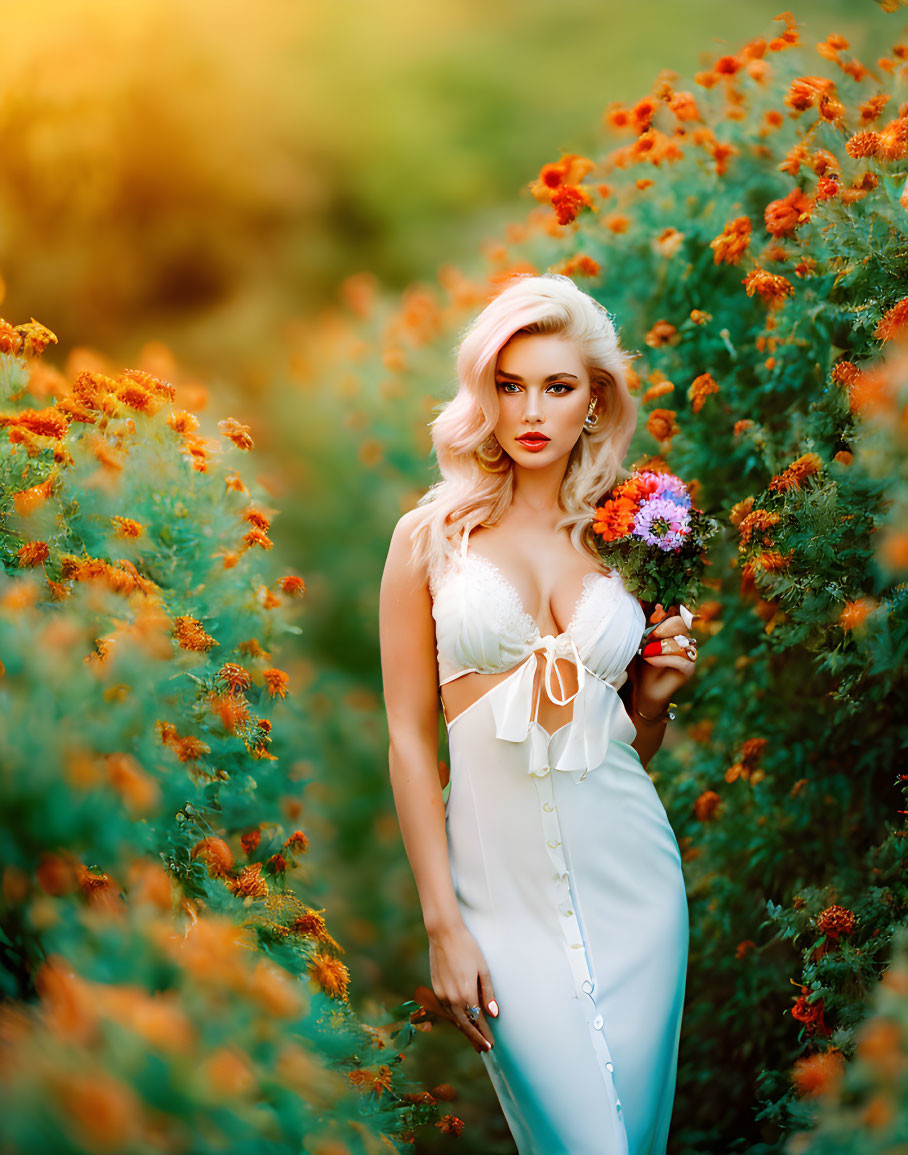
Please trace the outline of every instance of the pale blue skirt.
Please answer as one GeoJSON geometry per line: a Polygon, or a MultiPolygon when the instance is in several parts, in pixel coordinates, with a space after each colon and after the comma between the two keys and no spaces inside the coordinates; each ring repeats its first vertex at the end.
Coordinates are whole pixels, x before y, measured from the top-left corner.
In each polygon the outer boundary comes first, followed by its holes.
{"type": "MultiPolygon", "coordinates": [[[[463,918],[487,960],[500,1014],[486,1017],[495,1045],[482,1057],[520,1155],[664,1155],[673,1106],[688,952],[688,910],[679,847],[659,796],[635,749],[612,737],[604,760],[587,774],[554,770],[539,776],[528,773],[526,745],[497,739],[490,701],[507,678],[449,722],[450,777],[446,823],[452,878],[463,918]]],[[[549,766],[555,765],[568,735],[569,722],[550,736],[533,720],[548,740],[549,766]]]]}

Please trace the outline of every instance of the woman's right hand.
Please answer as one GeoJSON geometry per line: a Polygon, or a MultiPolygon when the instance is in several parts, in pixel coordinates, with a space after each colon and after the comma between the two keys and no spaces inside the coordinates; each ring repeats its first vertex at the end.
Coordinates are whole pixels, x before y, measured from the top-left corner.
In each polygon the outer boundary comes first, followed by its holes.
{"type": "Polygon", "coordinates": [[[493,1040],[485,1015],[487,1010],[494,1016],[497,1012],[489,971],[484,957],[476,941],[464,924],[429,935],[429,948],[432,988],[444,1012],[467,1037],[479,1054],[491,1049],[493,1040]],[[480,1011],[474,1024],[466,1017],[465,1008],[480,1005],[480,1011]]]}

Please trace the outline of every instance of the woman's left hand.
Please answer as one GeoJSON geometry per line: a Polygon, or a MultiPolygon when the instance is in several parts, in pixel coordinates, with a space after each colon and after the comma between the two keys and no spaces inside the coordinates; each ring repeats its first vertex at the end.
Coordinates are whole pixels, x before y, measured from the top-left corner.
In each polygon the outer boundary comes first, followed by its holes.
{"type": "MultiPolygon", "coordinates": [[[[696,665],[697,642],[681,616],[675,612],[663,617],[648,636],[644,646],[644,650],[659,639],[669,639],[662,646],[664,653],[641,653],[635,688],[635,707],[648,714],[657,714],[663,711],[679,688],[692,676],[696,665]],[[674,640],[676,636],[682,637],[690,643],[685,647],[674,640]]],[[[657,603],[651,618],[664,612],[661,603],[657,603]]]]}

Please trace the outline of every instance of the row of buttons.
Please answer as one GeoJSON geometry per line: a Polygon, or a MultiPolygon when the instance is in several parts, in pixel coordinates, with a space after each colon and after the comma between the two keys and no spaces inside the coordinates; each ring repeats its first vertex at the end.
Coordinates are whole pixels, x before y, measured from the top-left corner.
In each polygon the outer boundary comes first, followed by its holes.
{"type": "MultiPolygon", "coordinates": [[[[548,773],[534,778],[541,803],[543,828],[550,857],[555,867],[553,879],[565,893],[557,906],[563,916],[562,928],[569,948],[568,957],[572,971],[581,991],[595,1004],[592,995],[594,987],[579,925],[572,900],[569,874],[561,847],[561,835],[553,793],[553,774],[548,773]]],[[[604,1031],[604,1017],[597,1013],[590,1024],[599,1034],[595,1036],[597,1048],[605,1053],[604,1068],[612,1075],[614,1068],[604,1031]]],[[[616,1092],[616,1107],[619,1113],[623,1110],[616,1092]]]]}

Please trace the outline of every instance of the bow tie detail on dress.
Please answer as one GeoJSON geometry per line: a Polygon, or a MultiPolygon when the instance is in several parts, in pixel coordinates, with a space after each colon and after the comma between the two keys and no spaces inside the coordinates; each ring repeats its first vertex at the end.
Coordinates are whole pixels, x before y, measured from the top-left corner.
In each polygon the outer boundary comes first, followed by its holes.
{"type": "Polygon", "coordinates": [[[490,692],[489,696],[498,738],[510,742],[529,744],[528,770],[531,775],[543,776],[553,769],[564,771],[582,771],[579,781],[605,759],[611,733],[629,743],[637,733],[625,710],[615,686],[589,673],[583,663],[571,635],[544,635],[532,646],[532,652],[515,673],[490,692]],[[533,689],[536,666],[536,652],[542,650],[545,658],[544,687],[550,700],[559,706],[574,703],[566,744],[553,767],[550,762],[549,746],[552,736],[532,717],[533,689]],[[577,676],[577,690],[568,696],[557,663],[558,657],[573,661],[577,676]],[[558,679],[560,696],[554,695],[552,674],[558,679]]]}

